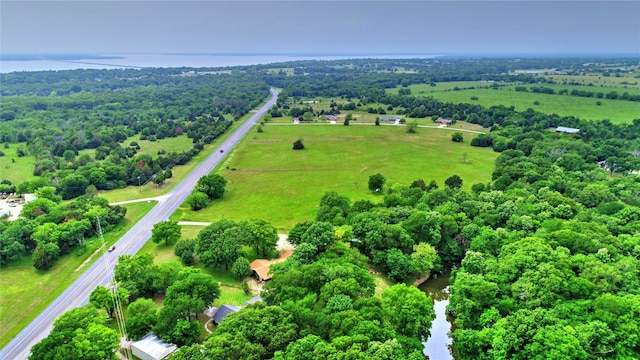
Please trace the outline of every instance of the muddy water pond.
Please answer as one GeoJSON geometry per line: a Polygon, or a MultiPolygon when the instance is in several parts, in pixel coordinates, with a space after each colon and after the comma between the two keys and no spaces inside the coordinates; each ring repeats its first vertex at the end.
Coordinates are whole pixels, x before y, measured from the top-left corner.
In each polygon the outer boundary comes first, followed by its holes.
{"type": "Polygon", "coordinates": [[[450,335],[453,319],[446,314],[446,307],[449,302],[449,288],[450,272],[446,272],[442,274],[438,274],[436,278],[432,277],[419,287],[423,291],[434,300],[434,308],[436,316],[430,331],[431,335],[424,344],[424,354],[428,356],[430,360],[453,360],[457,359],[455,352],[452,348],[452,341],[450,335]]]}

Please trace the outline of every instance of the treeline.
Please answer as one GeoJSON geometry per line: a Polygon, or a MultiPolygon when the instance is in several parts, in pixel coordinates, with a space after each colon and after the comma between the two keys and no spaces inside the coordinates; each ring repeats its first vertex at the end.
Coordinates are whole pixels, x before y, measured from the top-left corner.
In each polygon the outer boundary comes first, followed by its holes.
{"type": "Polygon", "coordinates": [[[438,82],[467,81],[521,82],[531,84],[537,84],[541,78],[531,74],[513,72],[517,70],[553,68],[570,73],[577,72],[581,73],[605,67],[609,64],[620,66],[637,66],[637,59],[589,58],[477,58],[455,57],[439,57],[427,59],[356,59],[325,61],[302,61],[241,67],[249,71],[263,71],[265,81],[273,86],[286,89],[292,97],[332,97],[355,98],[359,96],[368,88],[384,89],[408,86],[414,84],[434,84],[438,82]],[[283,70],[293,68],[293,76],[283,70]],[[587,61],[590,66],[584,66],[587,61]]]}
{"type": "Polygon", "coordinates": [[[291,76],[281,73],[268,73],[264,75],[264,80],[272,86],[286,89],[289,95],[295,97],[331,97],[356,98],[369,89],[375,89],[380,92],[390,88],[401,87],[417,84],[453,81],[517,81],[534,83],[535,79],[529,75],[512,75],[489,73],[471,75],[458,73],[447,75],[438,72],[402,74],[382,72],[363,72],[345,71],[337,72],[332,69],[323,68],[311,73],[306,73],[306,67],[304,76],[291,76]]]}
{"type": "Polygon", "coordinates": [[[521,92],[527,92],[549,94],[568,95],[582,97],[589,97],[601,99],[603,98],[608,99],[617,100],[640,101],[640,95],[633,95],[625,92],[620,96],[617,91],[611,91],[606,93],[593,91],[580,90],[574,89],[570,91],[567,89],[562,89],[557,91],[552,88],[541,86],[532,86],[528,88],[525,86],[516,86],[514,91],[521,92]]]}
{"type": "Polygon", "coordinates": [[[0,264],[5,265],[18,260],[25,256],[31,255],[35,269],[44,270],[49,269],[59,257],[68,254],[75,249],[83,250],[86,246],[85,239],[97,235],[98,220],[103,231],[109,231],[121,223],[126,213],[126,209],[119,206],[110,206],[104,197],[82,197],[67,203],[62,203],[62,198],[55,193],[56,188],[44,186],[35,191],[37,199],[24,204],[19,219],[9,222],[0,220],[0,264]]]}
{"type": "MultiPolygon", "coordinates": [[[[453,343],[462,359],[531,358],[553,355],[553,359],[601,359],[636,358],[640,353],[639,328],[636,320],[640,314],[640,207],[640,178],[636,175],[607,180],[606,173],[589,161],[582,141],[545,136],[536,140],[528,155],[520,150],[506,150],[497,158],[490,192],[484,185],[473,186],[487,207],[476,210],[486,220],[479,223],[477,215],[467,229],[469,244],[459,270],[453,272],[449,312],[455,316],[457,328],[453,333],[453,343]]],[[[519,135],[515,135],[508,140],[515,141],[519,135]]]]}

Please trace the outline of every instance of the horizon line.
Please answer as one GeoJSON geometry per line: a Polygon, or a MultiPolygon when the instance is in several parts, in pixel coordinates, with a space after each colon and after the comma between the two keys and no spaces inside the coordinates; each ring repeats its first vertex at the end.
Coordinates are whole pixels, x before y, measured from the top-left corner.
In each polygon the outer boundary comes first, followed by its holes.
{"type": "Polygon", "coordinates": [[[155,51],[143,52],[129,52],[125,51],[103,52],[83,52],[79,51],[57,52],[4,52],[0,54],[0,59],[7,56],[26,55],[34,56],[55,55],[91,55],[95,56],[124,55],[174,55],[197,56],[303,56],[359,56],[378,55],[391,56],[395,55],[400,56],[456,56],[461,55],[468,56],[505,55],[516,56],[531,55],[535,56],[546,55],[581,55],[614,56],[625,56],[640,57],[640,53],[636,52],[609,52],[587,51],[563,52],[548,51],[532,52],[496,51],[458,51],[436,52],[423,52],[419,51],[413,52],[408,51],[394,52],[378,52],[366,51],[344,52],[238,52],[196,52],[192,51],[176,52],[155,51]]]}

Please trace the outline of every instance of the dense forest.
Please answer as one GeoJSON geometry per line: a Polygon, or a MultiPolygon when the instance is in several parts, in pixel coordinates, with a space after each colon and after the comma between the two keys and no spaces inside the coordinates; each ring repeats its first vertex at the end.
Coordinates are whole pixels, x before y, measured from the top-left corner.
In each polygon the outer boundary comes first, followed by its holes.
{"type": "MultiPolygon", "coordinates": [[[[2,179],[0,193],[31,193],[42,194],[36,202],[26,204],[24,213],[34,213],[12,223],[1,222],[0,226],[11,230],[0,232],[0,260],[2,264],[17,260],[26,254],[41,254],[45,245],[49,245],[45,253],[52,259],[42,262],[34,259],[34,267],[47,270],[56,258],[82,243],[83,238],[95,235],[95,214],[87,209],[82,196],[91,200],[98,190],[108,190],[132,185],[137,186],[152,181],[159,185],[172,176],[172,167],[183,165],[231,126],[233,122],[261,102],[268,95],[268,85],[245,74],[211,73],[197,75],[177,69],[147,69],[142,70],[87,70],[8,73],[1,75],[3,103],[0,125],[0,140],[6,148],[11,144],[18,144],[17,156],[33,155],[36,160],[33,179],[17,184],[2,179]],[[182,151],[163,151],[156,154],[138,154],[139,144],[126,141],[137,134],[141,140],[157,141],[169,137],[186,136],[192,139],[193,147],[182,151]],[[34,234],[56,230],[51,228],[75,225],[69,219],[90,221],[75,229],[76,235],[68,231],[59,237],[39,241],[34,234]],[[66,215],[61,200],[79,199],[72,215],[66,215]],[[42,188],[53,189],[55,193],[43,192],[42,188]],[[75,235],[79,241],[67,244],[75,235]],[[80,152],[90,148],[94,153],[80,152]]],[[[109,221],[102,218],[104,228],[109,229],[109,221]]]]}
{"type": "Polygon", "coordinates": [[[92,185],[101,190],[141,184],[151,180],[161,183],[169,176],[172,166],[185,164],[207,144],[224,132],[234,120],[246,114],[268,95],[268,85],[242,73],[210,73],[197,75],[177,69],[156,69],[130,70],[79,70],[56,72],[28,72],[1,74],[3,106],[0,118],[0,140],[3,144],[19,143],[18,156],[30,154],[37,158],[33,174],[41,177],[33,183],[17,184],[16,188],[0,188],[4,191],[32,192],[43,184],[56,186],[64,199],[73,198],[83,194],[88,186],[92,185]],[[168,137],[187,136],[193,140],[193,148],[180,152],[137,155],[138,144],[125,141],[137,134],[141,140],[157,141],[168,137]],[[84,149],[95,149],[94,155],[79,152],[84,149]]]}
{"type": "Polygon", "coordinates": [[[37,199],[24,204],[20,218],[15,221],[0,221],[0,265],[5,265],[12,261],[16,261],[26,254],[32,254],[33,264],[37,270],[47,270],[52,266],[58,257],[69,253],[77,247],[82,254],[85,248],[84,239],[98,235],[98,221],[102,229],[109,231],[122,223],[126,213],[126,209],[120,206],[110,206],[104,198],[91,196],[78,198],[70,202],[63,203],[61,196],[56,194],[54,187],[44,186],[34,191],[37,199]]]}
{"type": "MultiPolygon", "coordinates": [[[[264,287],[263,300],[227,317],[204,341],[198,342],[202,329],[196,317],[220,295],[218,284],[198,269],[175,262],[155,265],[150,254],[121,258],[115,274],[122,297],[129,303],[127,325],[135,339],[150,330],[183,347],[170,359],[419,359],[434,316],[432,300],[412,285],[416,279],[444,270],[452,270],[451,297],[448,312],[456,319],[452,342],[461,359],[633,359],[640,355],[640,175],[640,117],[620,125],[534,111],[516,111],[513,107],[447,103],[407,93],[390,96],[384,89],[431,82],[473,80],[512,81],[534,85],[549,82],[542,76],[512,73],[520,69],[556,69],[570,75],[596,71],[613,77],[628,66],[638,66],[638,59],[474,59],[446,58],[415,60],[344,60],[332,62],[307,61],[223,69],[121,70],[2,75],[11,84],[2,90],[13,105],[3,109],[0,130],[3,143],[21,143],[30,154],[43,153],[54,165],[42,170],[63,179],[84,174],[81,168],[62,177],[69,162],[59,163],[66,151],[105,147],[104,159],[97,159],[89,172],[128,161],[134,164],[116,186],[123,186],[136,176],[136,155],[117,154],[118,145],[133,133],[156,137],[162,124],[169,130],[160,136],[178,136],[177,128],[194,138],[194,146],[203,140],[201,131],[224,132],[227,117],[238,117],[266,96],[269,85],[284,88],[274,115],[292,115],[286,97],[333,97],[353,100],[363,106],[374,103],[410,118],[442,117],[481,125],[491,131],[475,138],[472,145],[492,148],[499,153],[491,181],[474,183],[470,191],[462,190],[462,181],[455,173],[441,185],[430,179],[416,179],[410,184],[381,187],[379,203],[327,192],[320,201],[316,218],[295,225],[288,238],[296,247],[290,259],[272,267],[273,277],[264,287]],[[376,276],[381,274],[396,284],[376,295],[376,276]],[[34,93],[39,76],[51,77],[49,87],[34,93]],[[558,125],[581,129],[576,135],[553,132],[558,125]],[[163,309],[158,310],[148,302],[159,295],[165,296],[163,309]]],[[[206,268],[233,270],[242,257],[241,244],[268,253],[274,246],[272,225],[258,220],[238,223],[224,218],[203,229],[196,239],[182,240],[175,247],[185,265],[202,262],[206,268]]],[[[109,290],[97,288],[88,306],[72,311],[57,321],[51,335],[33,348],[32,360],[75,350],[90,335],[103,339],[95,348],[117,349],[117,337],[95,310],[101,307],[111,314],[109,290]]],[[[47,198],[74,198],[59,187],[47,189],[47,198]]],[[[32,233],[22,232],[15,242],[33,241],[37,228],[32,233]]],[[[373,181],[393,180],[393,174],[380,174],[373,181]]],[[[8,241],[3,230],[2,251],[8,241]]],[[[153,171],[155,164],[142,162],[153,171]]]]}

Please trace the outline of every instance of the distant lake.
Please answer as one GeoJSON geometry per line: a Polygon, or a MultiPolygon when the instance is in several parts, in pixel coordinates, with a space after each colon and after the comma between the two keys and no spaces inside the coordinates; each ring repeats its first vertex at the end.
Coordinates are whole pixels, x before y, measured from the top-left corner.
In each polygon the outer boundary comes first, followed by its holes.
{"type": "Polygon", "coordinates": [[[335,60],[359,58],[433,58],[433,55],[329,55],[311,55],[307,56],[293,55],[216,55],[152,54],[99,54],[107,56],[113,56],[118,58],[99,59],[59,60],[20,60],[0,61],[0,73],[23,71],[67,70],[80,69],[100,69],[156,67],[160,68],[179,67],[218,67],[252,65],[303,60],[335,60]]]}

